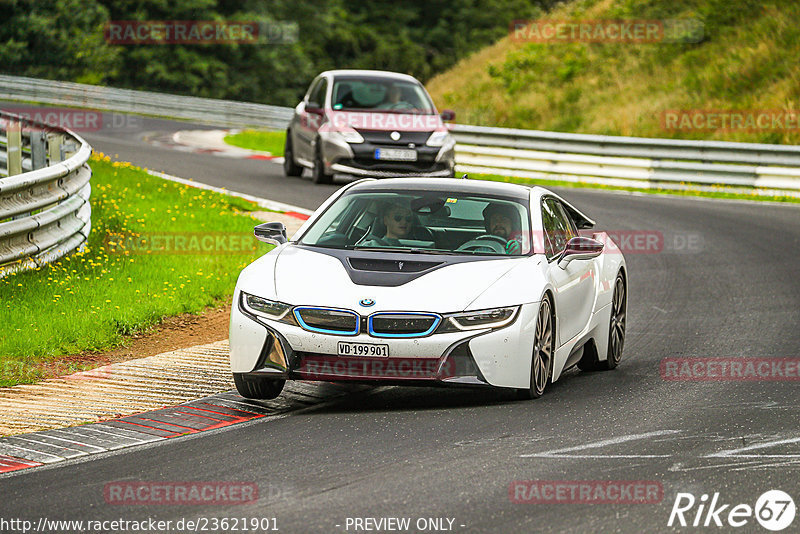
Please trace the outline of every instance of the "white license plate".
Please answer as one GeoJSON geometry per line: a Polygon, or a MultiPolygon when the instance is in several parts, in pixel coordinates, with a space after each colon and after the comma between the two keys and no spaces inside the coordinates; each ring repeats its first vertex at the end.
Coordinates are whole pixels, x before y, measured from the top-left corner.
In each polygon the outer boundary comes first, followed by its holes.
{"type": "Polygon", "coordinates": [[[337,351],[340,356],[356,356],[379,357],[389,357],[388,345],[384,344],[361,343],[347,342],[339,341],[337,347],[337,351]]]}
{"type": "Polygon", "coordinates": [[[405,149],[377,148],[379,149],[375,149],[375,159],[378,160],[407,161],[417,161],[417,153],[415,150],[405,149]]]}

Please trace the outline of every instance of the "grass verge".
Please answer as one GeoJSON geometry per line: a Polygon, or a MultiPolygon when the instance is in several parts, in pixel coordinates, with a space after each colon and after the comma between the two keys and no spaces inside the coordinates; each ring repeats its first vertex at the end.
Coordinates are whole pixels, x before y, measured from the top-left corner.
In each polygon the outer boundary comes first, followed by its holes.
{"type": "Polygon", "coordinates": [[[240,269],[271,248],[252,239],[252,229],[256,221],[247,214],[259,207],[248,201],[163,180],[125,162],[112,162],[100,153],[92,157],[92,231],[87,245],[83,250],[39,269],[8,276],[0,281],[0,386],[34,382],[42,376],[48,363],[60,368],[59,357],[87,351],[103,351],[122,344],[125,336],[140,332],[160,322],[164,317],[199,312],[230,299],[240,269]]]}
{"type": "Polygon", "coordinates": [[[274,156],[283,156],[284,145],[285,141],[285,131],[271,131],[249,130],[244,130],[238,133],[226,135],[223,140],[228,144],[239,147],[252,150],[265,151],[270,153],[274,156]]]}

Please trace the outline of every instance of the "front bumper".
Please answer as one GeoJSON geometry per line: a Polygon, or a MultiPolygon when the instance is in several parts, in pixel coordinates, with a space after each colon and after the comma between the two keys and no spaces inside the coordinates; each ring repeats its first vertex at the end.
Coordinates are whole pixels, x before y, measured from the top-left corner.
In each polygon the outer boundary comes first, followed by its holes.
{"type": "Polygon", "coordinates": [[[438,334],[415,338],[391,339],[378,338],[365,334],[346,336],[310,332],[300,327],[253,316],[239,306],[239,292],[232,310],[230,338],[232,372],[286,379],[366,382],[387,384],[489,386],[527,388],[529,384],[531,354],[537,304],[523,305],[515,322],[501,329],[438,334]],[[385,344],[389,345],[389,357],[338,356],[338,341],[385,344]]]}
{"type": "Polygon", "coordinates": [[[404,177],[408,176],[421,177],[453,177],[453,170],[450,166],[438,165],[441,169],[428,172],[414,171],[410,171],[406,169],[392,170],[375,170],[359,168],[339,163],[331,164],[331,170],[335,172],[357,176],[390,178],[393,177],[404,177]]]}
{"type": "Polygon", "coordinates": [[[455,158],[454,142],[441,147],[432,147],[422,144],[415,145],[413,149],[417,152],[417,161],[388,161],[375,159],[375,150],[383,148],[411,148],[407,145],[399,144],[377,143],[366,141],[362,143],[352,144],[345,142],[340,136],[332,134],[320,134],[324,165],[329,173],[340,173],[358,176],[391,177],[416,176],[435,177],[453,177],[455,158]]]}

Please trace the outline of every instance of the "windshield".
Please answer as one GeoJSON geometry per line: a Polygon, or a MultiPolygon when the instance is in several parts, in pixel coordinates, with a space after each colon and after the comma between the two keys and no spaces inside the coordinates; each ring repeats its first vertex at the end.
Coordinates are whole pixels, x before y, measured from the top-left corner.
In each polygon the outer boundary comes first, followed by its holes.
{"type": "Polygon", "coordinates": [[[352,111],[375,111],[405,113],[435,114],[435,108],[422,86],[418,83],[390,78],[357,76],[337,76],[334,82],[331,101],[333,110],[352,111]]]}
{"type": "Polygon", "coordinates": [[[342,249],[409,252],[414,253],[476,255],[520,255],[530,253],[530,219],[527,205],[516,199],[467,193],[388,191],[346,193],[330,206],[310,227],[301,240],[301,244],[342,249]]]}

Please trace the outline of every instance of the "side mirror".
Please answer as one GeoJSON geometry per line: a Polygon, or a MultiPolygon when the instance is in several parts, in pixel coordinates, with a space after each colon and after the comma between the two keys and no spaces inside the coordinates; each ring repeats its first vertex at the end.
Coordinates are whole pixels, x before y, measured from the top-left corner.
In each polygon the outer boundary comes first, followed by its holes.
{"type": "Polygon", "coordinates": [[[456,113],[452,110],[446,109],[441,112],[440,116],[443,121],[454,121],[455,119],[456,113]]]}
{"type": "Polygon", "coordinates": [[[323,115],[323,110],[321,106],[319,104],[310,102],[306,104],[305,109],[306,112],[311,114],[318,115],[323,115]]]}
{"type": "Polygon", "coordinates": [[[558,262],[560,268],[565,269],[572,260],[583,260],[595,258],[601,254],[604,247],[604,243],[591,238],[578,236],[570,239],[558,262]]]}
{"type": "Polygon", "coordinates": [[[258,225],[254,227],[254,236],[260,241],[272,244],[276,246],[287,242],[287,234],[285,225],[280,222],[271,222],[258,225]]]}

